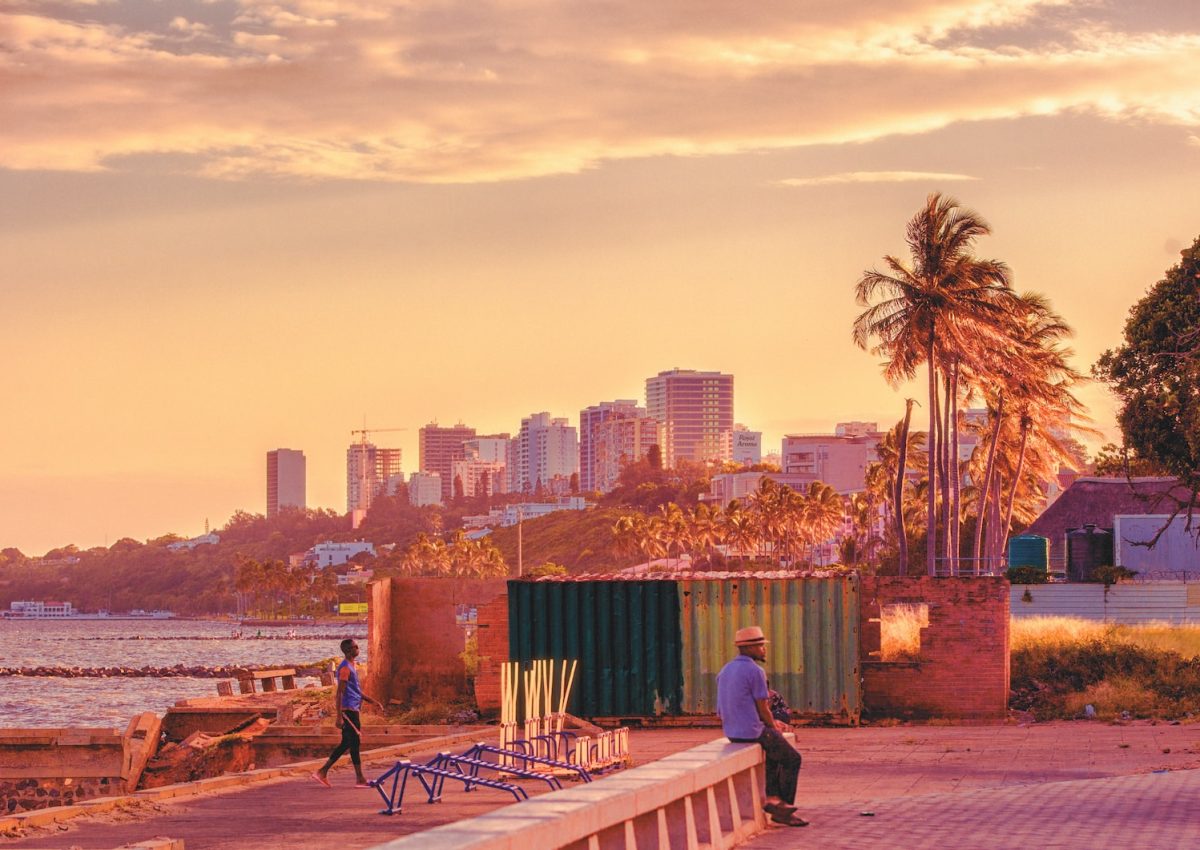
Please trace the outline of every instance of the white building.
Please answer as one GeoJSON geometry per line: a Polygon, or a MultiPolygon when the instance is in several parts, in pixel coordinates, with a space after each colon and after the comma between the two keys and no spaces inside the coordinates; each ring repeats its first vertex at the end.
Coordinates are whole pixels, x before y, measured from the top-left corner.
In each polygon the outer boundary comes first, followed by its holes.
{"type": "Polygon", "coordinates": [[[306,552],[304,558],[305,562],[311,563],[320,568],[325,568],[345,564],[356,555],[364,551],[375,556],[375,547],[370,541],[332,542],[328,541],[315,545],[306,552]]]}
{"type": "Polygon", "coordinates": [[[412,505],[418,507],[442,505],[442,493],[441,476],[435,472],[415,472],[410,475],[408,483],[408,490],[409,500],[412,505]]]}
{"type": "Polygon", "coordinates": [[[540,412],[523,419],[515,444],[515,491],[535,493],[540,489],[552,492],[566,492],[571,477],[578,472],[579,456],[577,430],[564,418],[552,418],[548,412],[540,412]]]}
{"type": "Polygon", "coordinates": [[[547,515],[556,512],[570,510],[586,510],[589,506],[583,496],[568,496],[559,498],[552,502],[520,503],[493,509],[487,514],[463,517],[464,528],[475,529],[490,527],[509,527],[524,521],[547,515]]]}
{"type": "MultiPolygon", "coordinates": [[[[646,417],[646,410],[634,400],[615,400],[590,406],[580,411],[579,426],[579,457],[580,489],[585,492],[598,491],[605,492],[612,487],[614,482],[601,483],[601,478],[609,478],[602,471],[603,462],[598,455],[602,448],[597,444],[602,426],[611,420],[636,420],[646,417]]],[[[611,446],[606,448],[610,457],[616,453],[611,446]]]]}
{"type": "Polygon", "coordinates": [[[191,550],[203,545],[214,545],[220,543],[220,538],[218,534],[210,532],[210,533],[186,540],[172,543],[167,546],[168,550],[177,551],[186,549],[191,550]]]}
{"type": "Polygon", "coordinates": [[[478,460],[506,464],[508,447],[511,440],[507,434],[484,436],[468,440],[463,443],[463,453],[465,458],[473,458],[478,460]]]}
{"type": "Polygon", "coordinates": [[[460,487],[465,498],[472,498],[482,495],[492,496],[498,493],[506,493],[508,484],[507,467],[504,461],[490,461],[473,458],[455,461],[452,465],[454,480],[452,491],[456,493],[460,487]]]}
{"type": "Polygon", "coordinates": [[[735,424],[733,430],[726,433],[729,443],[727,453],[732,462],[744,465],[751,465],[760,464],[762,457],[761,447],[762,439],[762,433],[757,431],[750,431],[745,425],[735,424]]]}

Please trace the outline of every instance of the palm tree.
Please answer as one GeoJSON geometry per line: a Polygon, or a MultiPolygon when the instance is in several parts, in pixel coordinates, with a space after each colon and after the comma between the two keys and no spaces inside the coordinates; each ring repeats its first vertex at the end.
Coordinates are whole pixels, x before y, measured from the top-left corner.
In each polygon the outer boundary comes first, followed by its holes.
{"type": "Polygon", "coordinates": [[[722,535],[729,550],[737,552],[740,558],[747,552],[756,551],[758,544],[757,524],[751,512],[746,510],[737,500],[732,500],[725,510],[722,519],[722,535]]]}
{"type": "Polygon", "coordinates": [[[885,378],[894,385],[913,378],[922,363],[927,369],[930,471],[927,498],[927,572],[936,573],[937,486],[935,468],[941,445],[938,440],[939,367],[957,353],[966,350],[978,329],[1004,312],[1011,293],[1008,268],[999,261],[977,259],[970,253],[974,240],[991,232],[984,219],[951,199],[934,192],[907,225],[906,239],[911,255],[911,266],[890,255],[883,259],[889,271],[867,270],[855,288],[858,303],[867,308],[854,322],[853,338],[857,346],[888,358],[884,370],[885,378]],[[878,294],[884,300],[871,304],[878,294]]]}
{"type": "Polygon", "coordinates": [[[803,498],[803,509],[806,532],[810,545],[814,546],[833,537],[845,517],[846,507],[842,498],[833,487],[817,480],[811,483],[803,498]]]}

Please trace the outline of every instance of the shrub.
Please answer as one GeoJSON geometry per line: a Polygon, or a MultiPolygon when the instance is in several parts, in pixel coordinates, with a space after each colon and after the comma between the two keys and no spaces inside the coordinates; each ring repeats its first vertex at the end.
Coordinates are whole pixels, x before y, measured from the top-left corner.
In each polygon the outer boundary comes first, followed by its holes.
{"type": "Polygon", "coordinates": [[[1006,575],[1010,583],[1022,585],[1043,584],[1048,581],[1048,576],[1046,571],[1032,566],[1016,566],[1008,568],[1006,575]]]}

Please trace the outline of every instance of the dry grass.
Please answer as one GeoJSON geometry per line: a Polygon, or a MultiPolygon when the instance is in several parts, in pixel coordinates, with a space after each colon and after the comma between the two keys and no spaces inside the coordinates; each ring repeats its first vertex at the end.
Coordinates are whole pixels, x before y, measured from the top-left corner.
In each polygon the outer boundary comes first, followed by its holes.
{"type": "Polygon", "coordinates": [[[1188,718],[1200,713],[1200,626],[1176,626],[1160,623],[1133,626],[1111,625],[1070,617],[1014,618],[1010,632],[1012,660],[1013,706],[1031,711],[1040,718],[1085,716],[1088,705],[1101,720],[1119,717],[1188,718]]]}
{"type": "Polygon", "coordinates": [[[924,604],[898,604],[882,606],[881,614],[881,660],[893,662],[898,661],[913,661],[919,659],[921,646],[920,629],[929,625],[928,606],[924,604]]]}
{"type": "Polygon", "coordinates": [[[1178,626],[1165,623],[1153,623],[1138,625],[1113,625],[1080,618],[1043,616],[1011,619],[1010,644],[1012,652],[1027,649],[1060,647],[1095,641],[1110,641],[1153,650],[1174,652],[1188,659],[1200,656],[1200,626],[1178,626]]]}

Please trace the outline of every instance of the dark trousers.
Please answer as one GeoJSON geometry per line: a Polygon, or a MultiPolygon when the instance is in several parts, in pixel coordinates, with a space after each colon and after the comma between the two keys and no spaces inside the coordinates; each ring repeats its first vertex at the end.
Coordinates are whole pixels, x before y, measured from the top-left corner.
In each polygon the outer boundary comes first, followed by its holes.
{"type": "Polygon", "coordinates": [[[798,776],[802,760],[801,756],[781,734],[773,728],[765,727],[761,735],[756,739],[729,739],[734,742],[756,742],[763,748],[766,760],[765,769],[766,793],[767,797],[778,797],[787,804],[794,805],[795,801],[798,776]]]}
{"type": "Polygon", "coordinates": [[[343,709],[342,737],[340,742],[330,755],[325,765],[325,770],[329,769],[340,757],[348,751],[356,771],[361,771],[360,745],[361,741],[358,730],[362,728],[359,713],[355,710],[343,709]]]}

